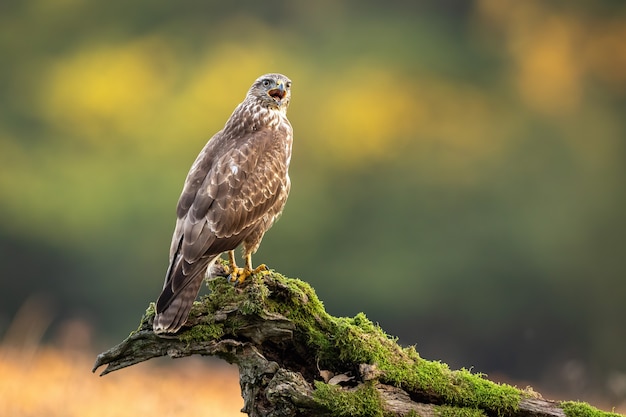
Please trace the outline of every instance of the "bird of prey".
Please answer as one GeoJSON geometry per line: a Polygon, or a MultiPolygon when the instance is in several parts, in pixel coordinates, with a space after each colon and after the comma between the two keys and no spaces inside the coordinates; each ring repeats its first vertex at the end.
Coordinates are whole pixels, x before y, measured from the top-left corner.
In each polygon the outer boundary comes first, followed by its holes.
{"type": "Polygon", "coordinates": [[[282,74],[267,74],[258,78],[252,85],[242,103],[237,106],[223,128],[208,141],[194,162],[187,176],[177,207],[177,219],[170,250],[169,264],[162,291],[157,301],[153,328],[156,333],[174,333],[184,325],[205,276],[222,253],[228,252],[230,263],[230,278],[239,284],[252,274],[264,269],[264,264],[253,270],[251,256],[258,248],[264,234],[281,214],[290,189],[288,170],[291,156],[293,132],[286,115],[291,96],[291,80],[282,74]],[[236,267],[234,250],[242,244],[245,263],[243,268],[236,267]]]}

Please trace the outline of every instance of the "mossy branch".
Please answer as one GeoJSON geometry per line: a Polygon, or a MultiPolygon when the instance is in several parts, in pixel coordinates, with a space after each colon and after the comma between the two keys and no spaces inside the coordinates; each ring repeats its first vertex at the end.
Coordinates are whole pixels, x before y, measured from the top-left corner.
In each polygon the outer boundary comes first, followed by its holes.
{"type": "Polygon", "coordinates": [[[181,357],[195,354],[217,356],[239,367],[244,407],[242,411],[251,416],[496,416],[502,417],[515,416],[593,416],[618,417],[618,414],[599,411],[584,403],[547,401],[530,389],[521,390],[513,386],[491,382],[482,375],[463,370],[452,371],[444,363],[422,359],[413,347],[403,348],[361,313],[353,318],[339,318],[328,315],[311,287],[300,280],[286,278],[275,272],[252,277],[242,288],[233,287],[222,276],[209,281],[210,294],[194,304],[188,323],[179,333],[166,337],[152,333],[153,305],[148,308],[138,328],[123,342],[98,356],[93,371],[106,364],[102,375],[159,356],[181,357]]]}

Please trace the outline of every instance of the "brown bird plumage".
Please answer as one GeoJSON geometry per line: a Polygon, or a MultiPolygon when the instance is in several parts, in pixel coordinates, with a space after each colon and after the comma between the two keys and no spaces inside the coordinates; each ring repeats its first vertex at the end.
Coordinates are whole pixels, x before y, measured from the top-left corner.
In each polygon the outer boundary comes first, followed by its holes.
{"type": "Polygon", "coordinates": [[[281,214],[290,189],[289,168],[293,135],[292,128],[286,116],[291,94],[291,81],[282,74],[266,74],[257,79],[251,87],[242,103],[238,105],[223,128],[209,140],[193,164],[187,177],[177,207],[177,220],[170,250],[170,262],[162,292],[157,301],[153,328],[156,333],[174,333],[184,325],[207,271],[222,253],[229,252],[230,259],[234,264],[234,249],[242,244],[246,265],[242,270],[231,264],[231,276],[240,281],[252,272],[251,256],[258,248],[264,234],[281,214]]]}

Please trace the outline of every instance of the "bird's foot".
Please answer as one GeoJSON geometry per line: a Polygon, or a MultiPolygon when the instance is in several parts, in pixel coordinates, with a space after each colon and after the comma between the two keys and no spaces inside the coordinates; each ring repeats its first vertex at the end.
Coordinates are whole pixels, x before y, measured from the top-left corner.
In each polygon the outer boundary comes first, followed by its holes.
{"type": "Polygon", "coordinates": [[[252,271],[252,275],[259,274],[259,273],[262,275],[266,275],[269,273],[269,269],[265,264],[261,264],[258,266],[252,271]]]}
{"type": "Polygon", "coordinates": [[[260,273],[264,275],[270,272],[265,264],[260,264],[256,269],[251,269],[247,267],[240,268],[236,266],[231,266],[231,271],[228,277],[228,281],[232,282],[236,285],[240,285],[244,283],[247,278],[253,275],[260,273]]]}

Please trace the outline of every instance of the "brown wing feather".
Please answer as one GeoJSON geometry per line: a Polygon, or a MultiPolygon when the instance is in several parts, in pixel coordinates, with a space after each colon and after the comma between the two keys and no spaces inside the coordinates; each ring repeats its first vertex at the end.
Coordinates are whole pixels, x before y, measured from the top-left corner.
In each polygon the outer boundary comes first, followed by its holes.
{"type": "Polygon", "coordinates": [[[264,128],[237,139],[240,146],[234,148],[235,139],[228,141],[220,131],[207,144],[194,163],[187,178],[177,209],[178,218],[170,252],[170,263],[162,293],[157,302],[157,317],[160,331],[176,331],[183,323],[196,296],[207,268],[211,262],[223,252],[235,249],[248,235],[276,202],[281,194],[289,191],[286,162],[281,163],[276,161],[287,161],[286,150],[275,137],[276,133],[264,128]],[[217,157],[215,150],[226,143],[230,145],[217,157]],[[167,317],[164,313],[171,306],[171,317],[167,317]]]}

